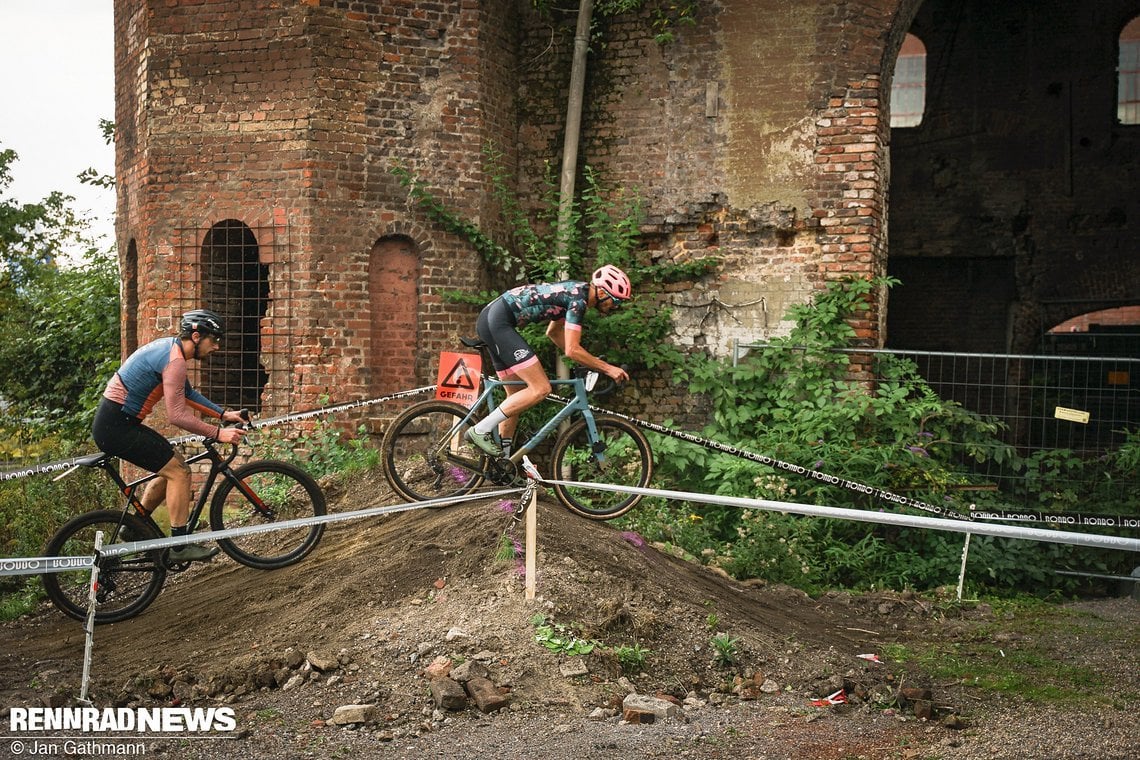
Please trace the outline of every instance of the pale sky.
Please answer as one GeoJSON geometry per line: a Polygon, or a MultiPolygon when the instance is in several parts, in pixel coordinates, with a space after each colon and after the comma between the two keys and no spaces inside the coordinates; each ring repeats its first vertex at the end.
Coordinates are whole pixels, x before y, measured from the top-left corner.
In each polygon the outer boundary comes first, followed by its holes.
{"type": "Polygon", "coordinates": [[[76,197],[74,208],[92,218],[92,232],[103,235],[102,248],[113,244],[114,191],[80,184],[76,175],[91,166],[103,175],[114,173],[114,148],[104,144],[99,119],[114,120],[113,0],[0,0],[0,94],[0,147],[14,150],[19,158],[11,168],[13,181],[5,193],[24,203],[38,202],[55,190],[76,197]]]}

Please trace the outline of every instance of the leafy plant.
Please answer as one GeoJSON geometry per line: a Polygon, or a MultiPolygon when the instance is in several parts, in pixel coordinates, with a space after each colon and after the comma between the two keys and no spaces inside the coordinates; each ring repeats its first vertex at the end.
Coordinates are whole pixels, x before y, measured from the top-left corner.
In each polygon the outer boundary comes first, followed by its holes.
{"type": "Polygon", "coordinates": [[[739,645],[740,639],[732,637],[726,633],[721,633],[714,636],[710,639],[710,643],[714,651],[714,662],[721,667],[728,667],[736,664],[739,657],[739,645]]]}
{"type": "Polygon", "coordinates": [[[598,641],[582,639],[575,634],[572,629],[564,624],[549,622],[543,614],[536,614],[530,621],[535,627],[535,641],[554,653],[573,655],[583,655],[591,653],[598,645],[598,641]]]}
{"type": "Polygon", "coordinates": [[[613,652],[623,672],[627,674],[634,674],[640,672],[644,669],[647,659],[653,652],[648,649],[641,647],[639,643],[635,643],[631,646],[625,645],[614,647],[613,652]]]}

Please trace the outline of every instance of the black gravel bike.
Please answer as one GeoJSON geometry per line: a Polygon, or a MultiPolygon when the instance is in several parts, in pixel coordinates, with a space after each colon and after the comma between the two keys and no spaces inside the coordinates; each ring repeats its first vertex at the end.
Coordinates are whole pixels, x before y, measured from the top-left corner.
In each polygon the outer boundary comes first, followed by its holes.
{"type": "MultiPolygon", "coordinates": [[[[146,547],[148,541],[166,537],[160,527],[145,510],[138,497],[140,486],[159,477],[153,473],[127,483],[115,467],[115,458],[102,452],[79,459],[61,478],[81,467],[101,469],[127,498],[122,509],[102,509],[79,515],[62,526],[46,545],[45,556],[96,556],[99,572],[96,590],[95,623],[108,623],[128,619],[142,612],[158,596],[168,573],[185,571],[191,563],[171,562],[168,549],[146,547]],[[115,543],[139,542],[139,550],[124,554],[106,551],[115,543]],[[103,531],[104,552],[95,552],[95,536],[103,531]]],[[[232,467],[239,447],[232,443],[227,451],[219,451],[217,439],[205,439],[204,451],[187,459],[188,465],[207,459],[211,466],[187,521],[192,530],[209,503],[209,524],[213,531],[260,525],[326,514],[325,494],[317,482],[294,464],[266,459],[232,467]]],[[[310,525],[263,531],[217,540],[220,549],[239,563],[256,569],[275,569],[292,565],[308,555],[321,539],[325,525],[310,525]]],[[[90,586],[90,569],[40,575],[51,603],[72,618],[86,621],[90,586]]]]}

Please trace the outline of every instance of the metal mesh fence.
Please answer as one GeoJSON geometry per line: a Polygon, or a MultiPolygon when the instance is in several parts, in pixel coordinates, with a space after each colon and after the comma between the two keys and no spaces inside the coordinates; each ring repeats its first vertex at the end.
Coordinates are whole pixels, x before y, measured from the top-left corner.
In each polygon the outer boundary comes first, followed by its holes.
{"type": "MultiPolygon", "coordinates": [[[[1140,478],[1137,474],[1107,482],[1099,468],[1078,465],[1095,461],[1116,450],[1125,442],[1127,431],[1140,429],[1140,358],[1086,356],[987,354],[894,350],[852,349],[844,352],[877,358],[888,355],[913,360],[921,376],[941,398],[958,402],[968,410],[1000,420],[1003,429],[992,447],[1014,446],[1023,461],[997,461],[993,456],[980,463],[962,451],[959,459],[981,477],[1007,494],[1027,502],[1040,500],[1041,495],[1026,485],[1026,476],[1035,474],[1025,466],[1025,459],[1052,453],[1057,457],[1043,466],[1052,469],[1051,486],[1070,490],[1072,500],[1097,491],[1101,498],[1125,500],[1140,491],[1140,478]]],[[[737,358],[747,350],[764,347],[756,344],[736,347],[737,358]]]]}

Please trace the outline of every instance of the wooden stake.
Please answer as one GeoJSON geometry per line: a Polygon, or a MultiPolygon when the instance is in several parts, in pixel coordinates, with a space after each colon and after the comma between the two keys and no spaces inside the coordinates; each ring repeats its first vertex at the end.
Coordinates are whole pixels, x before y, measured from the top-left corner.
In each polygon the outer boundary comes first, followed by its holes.
{"type": "Polygon", "coordinates": [[[535,600],[536,586],[537,501],[537,488],[531,488],[529,504],[526,509],[525,564],[525,600],[530,601],[535,600]]]}

